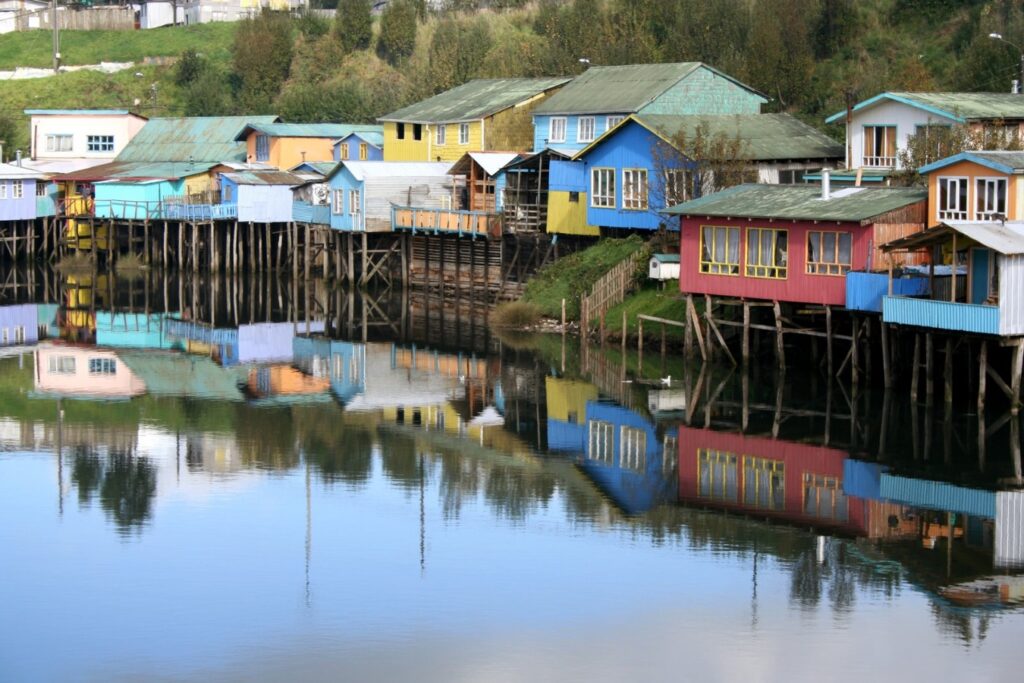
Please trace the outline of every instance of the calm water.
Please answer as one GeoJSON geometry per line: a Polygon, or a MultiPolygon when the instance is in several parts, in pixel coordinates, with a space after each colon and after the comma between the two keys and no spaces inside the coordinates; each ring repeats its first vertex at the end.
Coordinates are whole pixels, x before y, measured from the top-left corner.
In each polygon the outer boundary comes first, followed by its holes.
{"type": "Polygon", "coordinates": [[[30,288],[0,289],[0,327],[32,314],[49,338],[0,352],[0,681],[273,680],[809,680],[1018,680],[1024,585],[1021,517],[1006,510],[1020,484],[1020,426],[993,411],[983,426],[960,405],[952,412],[835,384],[809,369],[780,378],[761,366],[750,374],[683,366],[672,354],[622,359],[617,349],[583,349],[573,340],[494,336],[470,301],[430,300],[395,292],[366,296],[275,281],[198,283],[39,274],[30,288]]]}

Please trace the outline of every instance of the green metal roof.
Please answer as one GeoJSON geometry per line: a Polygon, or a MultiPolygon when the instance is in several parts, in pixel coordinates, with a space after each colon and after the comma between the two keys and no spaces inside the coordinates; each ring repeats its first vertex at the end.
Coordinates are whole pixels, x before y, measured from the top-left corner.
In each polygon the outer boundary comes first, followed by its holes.
{"type": "Polygon", "coordinates": [[[682,79],[701,68],[707,69],[759,95],[763,95],[735,79],[700,62],[684,62],[678,63],[607,66],[594,66],[574,79],[560,91],[537,107],[533,113],[546,115],[555,114],[626,113],[637,112],[682,79]]]}
{"type": "Polygon", "coordinates": [[[173,352],[147,351],[118,351],[118,358],[143,381],[149,394],[159,396],[187,396],[191,398],[239,401],[244,398],[238,386],[238,378],[236,374],[215,364],[210,358],[173,352]]]}
{"type": "Polygon", "coordinates": [[[235,140],[245,140],[252,130],[271,137],[316,138],[323,138],[338,139],[355,132],[377,133],[383,136],[383,127],[375,124],[306,123],[250,123],[236,136],[235,140]]]}
{"type": "Polygon", "coordinates": [[[568,82],[569,78],[508,78],[504,79],[482,79],[474,80],[381,117],[377,120],[415,123],[443,123],[478,120],[509,108],[568,82]]]}
{"type": "Polygon", "coordinates": [[[289,170],[293,173],[299,172],[300,169],[308,169],[325,177],[332,173],[339,162],[333,161],[318,161],[314,162],[308,161],[296,165],[289,170]]]}
{"type": "Polygon", "coordinates": [[[723,135],[729,138],[742,140],[743,144],[739,154],[740,158],[752,161],[790,159],[840,159],[845,154],[843,145],[810,126],[787,114],[748,114],[742,115],[692,116],[654,115],[634,116],[636,121],[667,140],[674,140],[681,132],[689,139],[696,135],[698,128],[703,128],[713,136],[723,135]]]}
{"type": "MultiPolygon", "coordinates": [[[[869,108],[884,100],[900,102],[959,122],[986,119],[992,120],[1024,118],[1024,96],[1010,93],[970,92],[883,92],[852,107],[855,112],[869,108]]],[[[835,113],[826,119],[827,123],[842,121],[846,116],[846,110],[835,113]]]]}
{"type": "Polygon", "coordinates": [[[248,171],[228,172],[221,174],[225,177],[240,185],[257,185],[294,186],[302,184],[306,182],[307,178],[293,173],[274,170],[276,171],[248,171]]]}
{"type": "Polygon", "coordinates": [[[916,188],[844,188],[834,190],[828,200],[821,199],[821,188],[816,186],[745,184],[681,204],[666,210],[667,214],[687,216],[714,216],[718,217],[859,222],[910,205],[927,200],[927,190],[916,188]]]}
{"type": "Polygon", "coordinates": [[[117,157],[117,161],[140,162],[192,161],[203,162],[246,161],[246,147],[244,142],[237,142],[236,138],[245,126],[254,123],[274,123],[279,119],[276,115],[260,116],[210,117],[158,118],[149,120],[142,129],[128,144],[117,157]]]}
{"type": "Polygon", "coordinates": [[[382,128],[382,126],[378,126],[376,131],[365,131],[361,130],[352,132],[342,137],[335,141],[338,144],[349,137],[356,136],[368,143],[378,147],[382,147],[384,143],[384,138],[382,128]]]}

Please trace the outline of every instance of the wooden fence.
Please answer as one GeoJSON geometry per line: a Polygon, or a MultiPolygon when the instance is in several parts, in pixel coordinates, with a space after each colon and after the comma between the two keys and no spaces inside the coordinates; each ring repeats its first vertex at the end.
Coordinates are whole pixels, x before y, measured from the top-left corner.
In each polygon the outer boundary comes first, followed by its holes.
{"type": "Polygon", "coordinates": [[[646,263],[648,256],[647,249],[640,249],[613,267],[593,285],[589,293],[581,294],[580,309],[581,332],[585,335],[592,320],[598,320],[612,307],[623,301],[627,292],[631,291],[635,286],[635,275],[640,263],[646,263]]]}

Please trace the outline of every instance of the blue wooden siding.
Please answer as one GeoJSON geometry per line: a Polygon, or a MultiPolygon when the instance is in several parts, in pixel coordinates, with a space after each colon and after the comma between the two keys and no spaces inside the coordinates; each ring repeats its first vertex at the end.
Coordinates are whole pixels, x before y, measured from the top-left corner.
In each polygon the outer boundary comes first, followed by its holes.
{"type": "Polygon", "coordinates": [[[586,425],[548,418],[547,423],[547,429],[548,449],[552,451],[575,453],[583,453],[586,441],[586,425]]]}
{"type": "Polygon", "coordinates": [[[46,185],[45,195],[36,196],[36,217],[42,217],[55,216],[58,192],[58,187],[56,183],[51,182],[46,185]]]}
{"type": "Polygon", "coordinates": [[[639,111],[642,114],[674,114],[679,115],[702,114],[757,114],[766,99],[706,67],[701,67],[688,75],[639,111]]]}
{"type": "Polygon", "coordinates": [[[0,346],[19,344],[35,344],[38,340],[38,334],[39,324],[37,308],[36,304],[23,304],[19,305],[0,306],[0,346]],[[24,339],[16,342],[15,328],[23,328],[24,339]],[[6,335],[6,342],[3,340],[6,335]]]}
{"type": "Polygon", "coordinates": [[[161,201],[166,197],[183,194],[184,180],[169,181],[163,180],[137,183],[121,182],[99,182],[94,185],[95,215],[102,218],[142,219],[161,216],[161,201]]]}
{"type": "MultiPolygon", "coordinates": [[[[889,277],[887,273],[849,272],[846,276],[846,308],[853,310],[875,312],[880,313],[882,309],[882,298],[888,294],[889,284],[889,277]]],[[[928,279],[921,277],[911,278],[894,278],[893,283],[893,295],[898,296],[906,296],[911,297],[928,295],[928,279]]]]}
{"type": "Polygon", "coordinates": [[[592,116],[595,120],[594,140],[608,130],[608,116],[624,118],[631,112],[625,112],[616,114],[550,115],[537,115],[533,116],[534,124],[534,152],[538,152],[550,147],[567,152],[578,152],[587,146],[591,142],[578,142],[579,118],[592,116]],[[550,125],[551,118],[566,118],[566,131],[565,140],[561,142],[549,141],[550,125]]]}
{"type": "Polygon", "coordinates": [[[293,220],[297,222],[310,223],[322,225],[330,225],[331,219],[331,207],[328,205],[313,205],[305,201],[295,200],[293,203],[293,220]]]}
{"type": "Polygon", "coordinates": [[[365,182],[356,179],[347,167],[343,166],[329,179],[330,193],[330,203],[328,208],[330,213],[330,225],[332,229],[352,232],[355,228],[352,215],[349,211],[350,192],[354,189],[360,191],[361,214],[365,216],[365,182]],[[341,189],[344,193],[341,204],[341,213],[334,213],[335,192],[341,189]]]}
{"type": "Polygon", "coordinates": [[[579,192],[584,196],[587,191],[587,179],[585,167],[581,162],[565,160],[551,159],[550,166],[549,191],[579,192]]]}
{"type": "Polygon", "coordinates": [[[32,179],[21,180],[21,197],[14,198],[14,189],[17,181],[8,179],[0,179],[0,187],[2,191],[0,195],[0,221],[17,220],[31,220],[36,218],[36,206],[35,189],[36,181],[32,179]]]}
{"type": "Polygon", "coordinates": [[[334,161],[342,161],[342,147],[346,148],[348,153],[347,160],[360,160],[359,152],[360,144],[367,144],[367,155],[365,160],[370,161],[379,161],[383,160],[383,152],[382,147],[369,142],[361,138],[356,134],[352,134],[334,145],[333,150],[333,157],[334,161]]]}
{"type": "Polygon", "coordinates": [[[600,208],[592,206],[589,197],[587,203],[587,224],[604,227],[655,230],[663,223],[670,229],[679,230],[678,221],[672,221],[658,213],[664,206],[664,181],[663,174],[665,161],[655,164],[657,146],[665,143],[636,122],[629,122],[590,150],[581,159],[584,166],[584,180],[589,184],[593,168],[613,168],[615,173],[615,206],[611,208],[600,208]],[[629,210],[623,208],[623,169],[646,169],[648,178],[648,208],[644,210],[629,210]]]}
{"type": "Polygon", "coordinates": [[[165,321],[170,314],[159,314],[115,313],[99,310],[96,314],[96,341],[97,345],[120,348],[170,349],[174,344],[164,335],[165,321]]]}
{"type": "Polygon", "coordinates": [[[885,296],[883,300],[883,322],[954,331],[994,335],[999,335],[999,307],[948,302],[928,299],[885,296]]]}

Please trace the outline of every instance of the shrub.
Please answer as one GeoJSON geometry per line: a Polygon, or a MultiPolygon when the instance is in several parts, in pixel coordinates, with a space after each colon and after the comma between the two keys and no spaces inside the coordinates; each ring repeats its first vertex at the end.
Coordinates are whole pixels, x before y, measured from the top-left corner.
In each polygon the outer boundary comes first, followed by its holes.
{"type": "Polygon", "coordinates": [[[534,325],[539,321],[541,313],[537,306],[523,301],[516,301],[501,304],[491,311],[489,321],[493,327],[514,328],[521,328],[534,325]]]}

